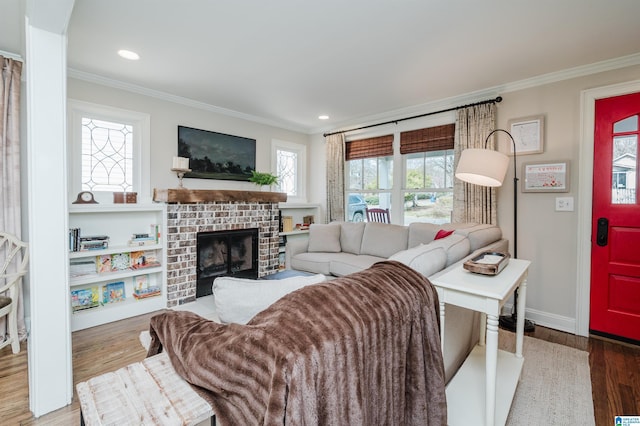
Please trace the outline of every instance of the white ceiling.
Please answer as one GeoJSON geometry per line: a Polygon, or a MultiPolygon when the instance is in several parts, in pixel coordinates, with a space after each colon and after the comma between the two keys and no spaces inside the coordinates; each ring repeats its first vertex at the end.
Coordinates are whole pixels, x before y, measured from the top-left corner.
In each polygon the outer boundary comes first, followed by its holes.
{"type": "MultiPolygon", "coordinates": [[[[636,0],[329,0],[314,2],[299,0],[134,0],[76,0],[68,31],[68,62],[72,76],[94,76],[194,101],[260,121],[310,133],[448,99],[499,88],[508,84],[563,70],[640,53],[640,1],[636,0]],[[116,50],[125,48],[139,53],[141,60],[132,63],[116,56],[116,50]],[[322,123],[317,115],[326,113],[332,118],[322,123]]],[[[17,51],[5,22],[21,10],[13,5],[22,0],[3,0],[0,18],[0,50],[17,51]]]]}

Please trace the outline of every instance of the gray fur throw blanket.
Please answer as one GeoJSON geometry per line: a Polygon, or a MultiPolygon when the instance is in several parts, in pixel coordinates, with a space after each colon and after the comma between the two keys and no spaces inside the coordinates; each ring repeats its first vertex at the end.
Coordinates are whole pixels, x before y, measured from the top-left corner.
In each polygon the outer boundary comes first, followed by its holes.
{"type": "Polygon", "coordinates": [[[221,425],[446,425],[445,377],[439,335],[439,305],[436,291],[427,279],[412,269],[398,262],[387,260],[361,272],[300,289],[285,296],[257,315],[247,325],[215,323],[190,312],[170,311],[152,317],[150,326],[151,344],[148,355],[166,351],[176,371],[209,401],[221,425]]]}

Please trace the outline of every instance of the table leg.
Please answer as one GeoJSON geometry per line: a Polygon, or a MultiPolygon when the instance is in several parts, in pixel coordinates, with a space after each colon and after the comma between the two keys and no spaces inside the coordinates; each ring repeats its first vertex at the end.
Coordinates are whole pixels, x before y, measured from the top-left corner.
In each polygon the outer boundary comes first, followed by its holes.
{"type": "Polygon", "coordinates": [[[485,411],[486,417],[485,425],[489,425],[493,426],[495,422],[496,385],[497,375],[498,336],[498,316],[492,315],[487,315],[486,350],[486,404],[485,411]]]}
{"type": "Polygon", "coordinates": [[[486,313],[482,312],[480,315],[480,327],[479,342],[479,346],[485,346],[486,342],[486,313]]]}
{"type": "Polygon", "coordinates": [[[526,292],[527,284],[527,277],[525,276],[522,281],[519,287],[518,292],[518,299],[517,312],[518,312],[516,328],[516,350],[515,354],[517,358],[522,358],[525,317],[526,292]]]}

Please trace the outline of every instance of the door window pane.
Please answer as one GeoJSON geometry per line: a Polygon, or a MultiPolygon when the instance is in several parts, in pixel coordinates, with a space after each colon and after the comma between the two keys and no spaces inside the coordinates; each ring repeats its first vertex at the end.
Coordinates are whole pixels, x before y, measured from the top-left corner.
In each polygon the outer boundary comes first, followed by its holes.
{"type": "Polygon", "coordinates": [[[636,190],[637,150],[638,142],[636,134],[629,136],[615,136],[613,142],[612,179],[612,204],[636,204],[636,190]]]}
{"type": "Polygon", "coordinates": [[[614,133],[632,132],[638,130],[638,114],[619,121],[614,124],[614,133]]]}

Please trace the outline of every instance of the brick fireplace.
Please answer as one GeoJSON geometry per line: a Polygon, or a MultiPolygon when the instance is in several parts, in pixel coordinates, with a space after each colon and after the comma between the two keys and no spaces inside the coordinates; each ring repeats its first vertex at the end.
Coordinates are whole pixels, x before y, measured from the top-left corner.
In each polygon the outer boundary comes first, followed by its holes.
{"type": "Polygon", "coordinates": [[[167,202],[167,233],[166,237],[167,253],[167,305],[171,307],[194,301],[196,297],[197,261],[198,254],[196,247],[198,233],[207,232],[258,228],[258,278],[278,272],[279,216],[279,202],[286,201],[286,194],[269,192],[244,191],[200,190],[174,189],[162,190],[155,189],[154,194],[154,201],[167,202]]]}

